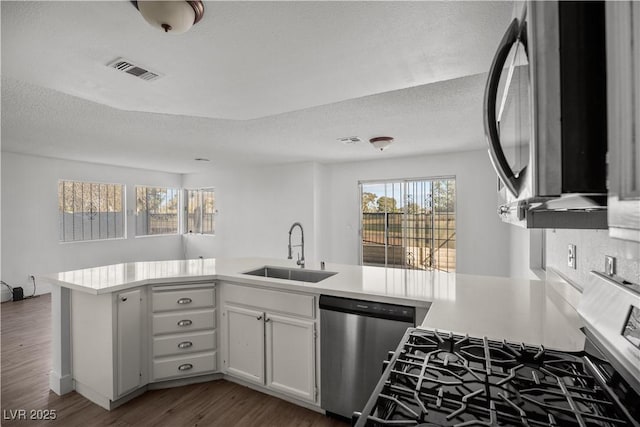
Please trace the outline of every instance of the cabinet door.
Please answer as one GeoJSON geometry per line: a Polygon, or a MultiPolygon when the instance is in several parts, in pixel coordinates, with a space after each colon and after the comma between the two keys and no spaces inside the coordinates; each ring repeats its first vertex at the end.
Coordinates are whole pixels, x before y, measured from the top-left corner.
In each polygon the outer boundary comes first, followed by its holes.
{"type": "Polygon", "coordinates": [[[142,361],[142,345],[143,341],[142,330],[141,290],[139,289],[118,294],[117,299],[117,394],[119,397],[141,385],[142,361]]]}
{"type": "Polygon", "coordinates": [[[316,397],[315,392],[316,385],[315,376],[315,339],[314,335],[315,323],[311,321],[266,313],[266,346],[267,386],[270,388],[304,400],[315,401],[316,397]]]}
{"type": "Polygon", "coordinates": [[[607,70],[608,104],[608,134],[609,154],[608,177],[609,184],[608,219],[611,237],[640,242],[640,72],[640,3],[632,1],[606,2],[607,70]]]}
{"type": "Polygon", "coordinates": [[[264,384],[264,312],[226,305],[223,313],[226,325],[225,335],[226,345],[226,359],[224,365],[228,374],[259,384],[264,384]]]}

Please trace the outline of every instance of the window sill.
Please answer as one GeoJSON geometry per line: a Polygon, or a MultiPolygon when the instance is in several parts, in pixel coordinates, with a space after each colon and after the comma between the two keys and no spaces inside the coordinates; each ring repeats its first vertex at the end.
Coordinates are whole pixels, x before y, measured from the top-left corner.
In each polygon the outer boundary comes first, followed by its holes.
{"type": "Polygon", "coordinates": [[[179,234],[177,233],[168,233],[164,234],[159,234],[141,235],[137,235],[136,234],[135,239],[154,238],[159,237],[164,237],[179,236],[179,234]]]}
{"type": "Polygon", "coordinates": [[[65,245],[79,243],[93,243],[97,242],[114,241],[127,240],[127,237],[119,237],[117,238],[96,239],[86,240],[64,241],[59,241],[60,246],[61,245],[65,245]]]}

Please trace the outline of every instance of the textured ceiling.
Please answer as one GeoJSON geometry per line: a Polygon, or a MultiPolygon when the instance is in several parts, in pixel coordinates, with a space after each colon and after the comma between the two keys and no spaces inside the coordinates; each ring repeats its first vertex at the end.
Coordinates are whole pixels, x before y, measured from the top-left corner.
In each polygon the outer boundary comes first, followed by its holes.
{"type": "Polygon", "coordinates": [[[481,104],[484,77],[478,74],[486,71],[511,13],[511,4],[504,2],[205,2],[205,18],[188,33],[177,36],[166,35],[150,27],[128,1],[104,2],[82,1],[2,2],[2,150],[186,173],[206,166],[194,164],[193,157],[210,157],[213,164],[236,162],[269,163],[309,160],[331,162],[482,148],[481,104]],[[106,63],[121,56],[165,75],[149,83],[105,67],[106,63]],[[395,136],[397,143],[381,154],[365,143],[345,147],[335,138],[357,135],[364,139],[385,134],[395,136]]]}
{"type": "Polygon", "coordinates": [[[484,148],[481,109],[485,75],[478,75],[429,85],[390,92],[259,119],[243,121],[212,119],[149,113],[127,112],[7,78],[2,80],[2,149],[6,151],[183,173],[234,163],[282,163],[302,161],[332,162],[373,159],[472,149],[484,148]],[[394,144],[382,153],[373,149],[366,140],[379,135],[390,135],[396,138],[394,144]],[[345,146],[335,138],[354,135],[360,136],[365,142],[345,146]],[[203,165],[192,160],[197,157],[211,158],[211,163],[203,165]]]}

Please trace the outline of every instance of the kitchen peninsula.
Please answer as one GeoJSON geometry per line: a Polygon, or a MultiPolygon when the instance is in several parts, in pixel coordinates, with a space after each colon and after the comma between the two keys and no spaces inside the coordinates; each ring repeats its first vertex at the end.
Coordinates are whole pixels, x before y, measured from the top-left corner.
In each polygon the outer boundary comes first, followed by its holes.
{"type": "MultiPolygon", "coordinates": [[[[565,292],[573,292],[569,285],[561,283],[437,272],[326,263],[326,271],[337,274],[315,283],[244,274],[262,266],[297,268],[294,261],[259,258],[219,258],[127,263],[52,274],[40,279],[52,284],[53,353],[50,388],[59,395],[75,390],[106,409],[111,409],[151,388],[172,387],[194,382],[227,378],[310,408],[320,410],[320,336],[318,302],[320,294],[415,307],[417,326],[517,342],[534,343],[561,350],[581,350],[584,343],[579,317],[565,292]],[[292,357],[283,354],[281,343],[293,351],[292,357]]],[[[307,270],[320,270],[320,262],[307,262],[307,270]]]]}

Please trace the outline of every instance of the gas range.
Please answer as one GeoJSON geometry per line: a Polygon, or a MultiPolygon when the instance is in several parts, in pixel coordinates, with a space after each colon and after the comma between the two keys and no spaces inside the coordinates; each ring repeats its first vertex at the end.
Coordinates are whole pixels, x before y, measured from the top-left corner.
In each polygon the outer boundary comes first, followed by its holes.
{"type": "MultiPolygon", "coordinates": [[[[623,350],[630,359],[618,364],[619,354],[601,350],[611,348],[611,342],[600,342],[587,329],[587,344],[583,352],[565,352],[532,345],[474,337],[435,330],[409,328],[397,349],[384,364],[384,373],[362,413],[354,414],[353,421],[356,426],[562,426],[640,426],[640,364],[630,371],[624,368],[636,362],[635,357],[640,355],[640,348],[623,336],[632,321],[633,307],[637,307],[640,314],[640,294],[630,293],[624,307],[625,324],[620,324],[617,330],[623,341],[629,344],[623,350]]],[[[586,305],[597,301],[594,295],[585,292],[586,305]]],[[[581,312],[585,321],[591,317],[581,312]]]]}

